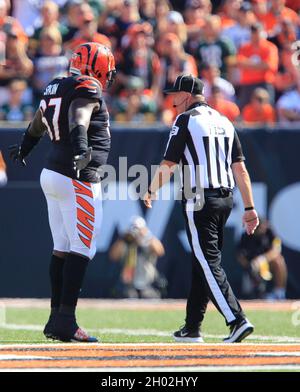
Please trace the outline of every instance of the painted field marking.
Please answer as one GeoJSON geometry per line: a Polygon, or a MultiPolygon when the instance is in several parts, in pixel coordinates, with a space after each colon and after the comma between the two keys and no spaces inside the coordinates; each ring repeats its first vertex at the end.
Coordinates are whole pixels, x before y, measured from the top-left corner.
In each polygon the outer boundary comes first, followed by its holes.
{"type": "Polygon", "coordinates": [[[243,342],[238,344],[234,343],[197,343],[199,344],[191,343],[163,343],[159,342],[137,343],[112,343],[108,342],[102,343],[103,342],[95,343],[65,343],[61,342],[51,343],[48,342],[44,343],[33,343],[23,342],[21,343],[12,343],[0,344],[0,352],[3,350],[13,348],[23,348],[34,349],[38,348],[45,349],[64,349],[71,350],[85,347],[89,349],[104,349],[123,348],[121,347],[135,349],[141,347],[153,347],[157,348],[162,347],[169,347],[173,349],[177,347],[181,347],[185,349],[194,349],[201,350],[202,348],[206,350],[210,347],[213,349],[222,348],[225,350],[229,347],[233,348],[237,350],[241,349],[244,347],[256,349],[272,348],[276,349],[283,348],[289,348],[294,349],[296,346],[298,349],[298,344],[292,343],[263,343],[243,342]]]}
{"type": "Polygon", "coordinates": [[[283,352],[256,352],[255,355],[264,356],[282,357],[286,357],[290,356],[293,357],[300,357],[300,352],[287,352],[281,351],[283,352]]]}
{"type": "Polygon", "coordinates": [[[26,360],[33,360],[40,359],[47,360],[51,360],[52,358],[48,356],[41,356],[23,355],[17,355],[7,354],[3,354],[1,355],[0,356],[0,361],[11,360],[21,360],[19,359],[26,360]]]}
{"type": "Polygon", "coordinates": [[[128,371],[132,372],[147,371],[200,371],[242,371],[291,370],[295,371],[300,370],[300,345],[284,344],[195,344],[161,343],[155,344],[151,343],[137,344],[133,343],[121,344],[64,344],[55,345],[51,344],[11,345],[0,346],[0,368],[8,370],[34,371],[38,369],[42,370],[65,371],[66,369],[75,371],[128,371]]]}

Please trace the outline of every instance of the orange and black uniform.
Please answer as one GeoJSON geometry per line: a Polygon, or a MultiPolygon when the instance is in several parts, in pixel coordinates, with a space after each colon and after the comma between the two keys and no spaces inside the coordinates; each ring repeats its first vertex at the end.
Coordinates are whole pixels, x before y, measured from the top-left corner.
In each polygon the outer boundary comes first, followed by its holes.
{"type": "Polygon", "coordinates": [[[71,103],[74,99],[83,98],[94,100],[98,100],[100,104],[100,109],[92,114],[89,127],[87,131],[88,146],[92,148],[92,158],[88,165],[81,171],[79,180],[94,183],[100,181],[100,166],[106,164],[110,149],[111,141],[109,129],[109,116],[105,102],[103,98],[100,84],[93,78],[89,76],[72,76],[68,77],[54,79],[45,89],[41,103],[41,108],[43,112],[44,121],[47,120],[47,124],[48,133],[52,142],[52,146],[49,153],[46,165],[47,169],[55,171],[68,177],[76,179],[76,174],[72,166],[72,162],[74,155],[73,148],[71,142],[68,115],[68,111],[71,103]]]}

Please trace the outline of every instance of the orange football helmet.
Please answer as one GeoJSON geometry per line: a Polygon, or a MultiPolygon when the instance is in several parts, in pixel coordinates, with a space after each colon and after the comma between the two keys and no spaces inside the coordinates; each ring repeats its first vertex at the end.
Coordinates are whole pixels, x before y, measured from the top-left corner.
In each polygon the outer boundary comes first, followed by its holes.
{"type": "Polygon", "coordinates": [[[100,82],[103,89],[108,88],[112,83],[115,77],[116,72],[115,65],[115,60],[113,55],[110,49],[105,46],[98,43],[89,42],[79,46],[74,52],[71,59],[70,64],[70,73],[78,75],[78,74],[91,76],[95,78],[100,82]]]}

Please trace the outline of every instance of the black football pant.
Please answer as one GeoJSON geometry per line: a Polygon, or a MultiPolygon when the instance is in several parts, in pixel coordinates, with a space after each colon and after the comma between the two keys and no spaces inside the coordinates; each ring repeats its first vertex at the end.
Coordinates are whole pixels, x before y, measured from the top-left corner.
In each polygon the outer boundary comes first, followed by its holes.
{"type": "Polygon", "coordinates": [[[207,196],[205,193],[205,203],[202,209],[198,211],[193,210],[193,205],[188,202],[183,202],[183,207],[187,230],[188,239],[192,249],[193,254],[192,263],[192,277],[191,286],[187,302],[186,313],[186,325],[191,328],[196,328],[200,326],[210,299],[224,317],[227,325],[234,323],[244,318],[245,316],[237,299],[234,294],[221,265],[221,252],[223,240],[223,232],[225,224],[230,214],[233,204],[232,192],[228,192],[222,196],[207,196]]]}

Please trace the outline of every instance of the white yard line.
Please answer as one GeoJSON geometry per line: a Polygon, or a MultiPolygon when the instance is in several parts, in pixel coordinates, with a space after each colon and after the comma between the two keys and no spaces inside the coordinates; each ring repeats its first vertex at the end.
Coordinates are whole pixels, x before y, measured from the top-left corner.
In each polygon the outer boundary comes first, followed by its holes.
{"type": "MultiPolygon", "coordinates": [[[[172,337],[172,331],[163,331],[152,329],[132,329],[110,328],[93,329],[87,328],[88,331],[92,333],[105,334],[111,334],[118,335],[123,334],[129,336],[153,336],[168,337],[172,337]]],[[[252,335],[247,338],[247,341],[256,340],[260,340],[261,342],[292,343],[300,343],[300,337],[280,336],[270,336],[256,335],[252,335]]],[[[4,329],[13,330],[40,331],[42,331],[44,327],[43,325],[35,325],[27,324],[23,325],[19,324],[0,324],[0,328],[4,329]]],[[[220,339],[222,340],[226,335],[207,334],[203,333],[204,338],[220,339]]]]}
{"type": "Polygon", "coordinates": [[[0,355],[0,361],[11,360],[19,360],[23,359],[34,360],[40,359],[41,360],[51,360],[52,358],[53,357],[45,356],[41,356],[23,355],[17,355],[3,354],[5,355],[0,355]]]}
{"type": "Polygon", "coordinates": [[[300,351],[296,352],[289,352],[291,351],[286,352],[282,351],[278,352],[271,352],[265,351],[267,352],[256,352],[255,355],[256,356],[277,357],[290,357],[288,356],[295,357],[300,357],[300,351]]]}

